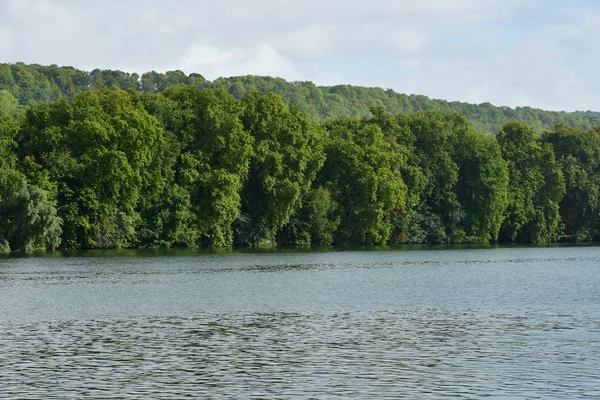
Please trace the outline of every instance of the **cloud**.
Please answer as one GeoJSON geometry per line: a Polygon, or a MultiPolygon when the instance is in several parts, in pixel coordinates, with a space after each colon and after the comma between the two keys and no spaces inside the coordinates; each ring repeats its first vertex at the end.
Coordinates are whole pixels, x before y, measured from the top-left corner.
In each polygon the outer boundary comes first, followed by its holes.
{"type": "Polygon", "coordinates": [[[403,53],[412,53],[421,49],[425,46],[427,39],[427,35],[424,33],[417,30],[409,29],[399,29],[391,32],[388,41],[388,46],[403,53]]]}
{"type": "Polygon", "coordinates": [[[476,102],[488,101],[500,105],[527,105],[556,109],[600,109],[600,83],[596,72],[600,63],[600,44],[594,39],[600,35],[600,5],[588,0],[372,0],[368,1],[348,0],[222,0],[218,2],[179,0],[168,3],[161,0],[107,0],[97,3],[74,0],[6,0],[0,3],[0,52],[3,62],[25,61],[46,64],[72,65],[83,69],[108,68],[139,72],[174,69],[200,73],[209,78],[242,74],[273,75],[292,80],[313,80],[319,84],[349,83],[390,88],[403,92],[424,94],[431,97],[476,102]]]}
{"type": "Polygon", "coordinates": [[[331,26],[319,25],[310,25],[299,29],[292,30],[281,35],[274,37],[273,42],[280,49],[294,57],[311,60],[325,60],[338,49],[338,43],[341,39],[335,28],[331,26]]]}
{"type": "Polygon", "coordinates": [[[0,27],[0,53],[7,54],[12,51],[12,47],[14,42],[14,40],[11,29],[8,27],[0,27]]]}
{"type": "Polygon", "coordinates": [[[179,67],[186,72],[201,71],[206,78],[215,79],[221,76],[232,76],[253,74],[258,75],[266,75],[291,79],[299,79],[300,75],[296,71],[291,61],[283,57],[268,43],[260,44],[249,49],[233,48],[225,48],[207,43],[190,45],[186,54],[175,64],[174,68],[179,67]]]}

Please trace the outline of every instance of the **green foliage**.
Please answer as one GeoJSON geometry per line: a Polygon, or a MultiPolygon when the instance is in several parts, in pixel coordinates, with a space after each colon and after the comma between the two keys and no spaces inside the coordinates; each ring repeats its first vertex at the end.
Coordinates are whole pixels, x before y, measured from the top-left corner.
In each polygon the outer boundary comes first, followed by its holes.
{"type": "Polygon", "coordinates": [[[23,175],[14,170],[0,169],[0,241],[1,253],[11,249],[25,251],[53,249],[60,245],[61,219],[57,217],[55,208],[48,202],[47,193],[38,187],[29,185],[23,175]]]}
{"type": "Polygon", "coordinates": [[[410,203],[408,203],[406,217],[398,221],[401,228],[400,240],[411,242],[428,242],[439,243],[451,241],[454,234],[465,235],[458,232],[458,224],[463,216],[458,198],[454,190],[459,178],[459,167],[452,156],[454,135],[453,126],[447,116],[435,113],[417,113],[410,116],[399,116],[398,123],[401,128],[398,132],[396,140],[403,143],[409,147],[411,156],[407,159],[413,171],[413,184],[409,188],[410,203]]]}
{"type": "Polygon", "coordinates": [[[407,172],[409,188],[407,211],[397,222],[397,240],[403,242],[428,242],[439,243],[484,242],[497,239],[506,199],[507,172],[498,147],[494,140],[472,129],[464,117],[455,114],[451,115],[431,112],[398,117],[398,127],[394,129],[397,141],[410,147],[407,172]]]}
{"type": "Polygon", "coordinates": [[[8,91],[3,88],[0,92],[0,114],[11,114],[15,112],[18,108],[19,104],[18,100],[8,91]]]}
{"type": "Polygon", "coordinates": [[[455,189],[458,201],[461,205],[462,218],[458,223],[454,235],[465,233],[467,242],[473,242],[484,243],[497,240],[503,219],[506,206],[509,177],[506,164],[502,157],[499,145],[491,138],[473,130],[461,116],[454,122],[459,128],[454,143],[453,158],[459,167],[457,183],[455,189]]]}
{"type": "Polygon", "coordinates": [[[334,119],[340,116],[369,117],[371,109],[379,107],[394,115],[401,113],[410,113],[422,111],[435,111],[447,114],[459,114],[465,117],[474,128],[485,133],[494,134],[500,131],[505,124],[511,121],[520,121],[532,126],[538,132],[542,132],[558,124],[562,124],[588,130],[600,124],[600,112],[555,112],[525,107],[510,108],[493,106],[489,103],[473,104],[433,99],[420,95],[408,95],[389,90],[346,85],[328,86],[317,86],[310,82],[286,82],[284,79],[258,76],[240,76],[242,77],[219,78],[212,83],[213,86],[226,89],[239,99],[246,91],[256,91],[279,94],[287,103],[296,105],[314,120],[324,121],[334,119]]]}
{"type": "Polygon", "coordinates": [[[552,147],[547,143],[543,143],[535,136],[532,128],[520,123],[511,123],[506,125],[497,137],[504,158],[508,163],[510,180],[508,195],[508,205],[505,211],[505,220],[502,227],[502,237],[512,241],[537,243],[557,240],[560,234],[561,222],[559,204],[565,193],[565,183],[562,171],[555,160],[552,147]]]}
{"type": "Polygon", "coordinates": [[[156,119],[150,116],[133,95],[126,92],[105,90],[77,95],[71,102],[63,101],[32,106],[27,112],[21,131],[20,155],[22,167],[32,182],[48,182],[56,187],[59,214],[64,221],[64,245],[68,247],[117,248],[131,246],[137,242],[136,230],[140,223],[140,213],[145,205],[138,200],[152,192],[161,192],[165,187],[159,166],[165,144],[163,134],[156,119]]]}
{"type": "Polygon", "coordinates": [[[322,129],[311,121],[295,107],[288,107],[279,96],[270,94],[264,95],[257,92],[248,92],[242,100],[243,111],[242,120],[244,128],[254,139],[254,151],[250,161],[248,177],[242,189],[242,214],[236,223],[236,245],[258,245],[262,242],[274,242],[277,233],[300,207],[303,194],[308,191],[322,165],[325,156],[323,151],[324,133],[322,129]]]}
{"type": "Polygon", "coordinates": [[[21,173],[15,170],[17,163],[17,136],[21,119],[13,97],[4,90],[0,94],[0,253],[15,250],[29,251],[34,250],[53,249],[60,244],[61,225],[62,221],[56,215],[56,210],[46,191],[35,185],[31,185],[21,173]]]}
{"type": "Polygon", "coordinates": [[[303,205],[284,227],[278,237],[278,243],[285,245],[310,246],[327,246],[333,243],[335,233],[340,223],[340,217],[337,209],[338,205],[333,199],[330,191],[319,186],[318,188],[312,189],[304,196],[303,205]]]}
{"type": "Polygon", "coordinates": [[[17,160],[15,151],[17,145],[15,139],[17,133],[18,127],[15,120],[12,116],[5,113],[0,109],[0,169],[13,168],[17,160]]]}
{"type": "Polygon", "coordinates": [[[241,200],[240,191],[248,172],[253,140],[249,133],[245,131],[240,121],[242,110],[241,104],[223,90],[200,90],[196,88],[179,87],[168,88],[164,93],[164,98],[169,102],[162,105],[160,116],[168,131],[172,132],[174,144],[180,146],[176,166],[176,183],[187,195],[190,216],[188,233],[184,234],[187,245],[203,245],[215,247],[230,246],[233,240],[232,224],[240,215],[241,200]]]}
{"type": "Polygon", "coordinates": [[[180,71],[169,71],[165,73],[147,72],[140,76],[116,70],[96,70],[85,72],[69,67],[46,66],[18,63],[14,64],[0,64],[0,91],[4,89],[19,100],[20,104],[26,105],[33,101],[53,101],[63,97],[70,99],[77,94],[91,89],[118,88],[125,90],[135,90],[149,94],[160,93],[170,87],[181,85],[190,87],[224,89],[239,100],[248,92],[274,93],[280,95],[286,103],[296,106],[313,120],[326,121],[342,116],[369,117],[371,109],[379,107],[394,115],[424,111],[436,111],[448,114],[459,114],[465,117],[476,130],[491,134],[499,132],[506,123],[513,121],[519,121],[533,127],[536,132],[542,132],[560,124],[585,130],[600,125],[600,113],[591,111],[570,113],[545,111],[528,107],[496,107],[489,103],[473,104],[432,99],[421,95],[408,95],[380,88],[370,88],[346,85],[318,86],[311,82],[288,82],[284,79],[252,75],[217,79],[213,82],[207,81],[198,73],[187,75],[180,71]]]}
{"type": "Polygon", "coordinates": [[[600,130],[596,129],[587,132],[583,132],[577,129],[563,126],[558,126],[551,131],[544,134],[542,138],[543,142],[551,144],[565,180],[566,186],[566,193],[560,203],[560,212],[564,225],[564,231],[568,238],[574,241],[582,241],[597,240],[600,230],[600,173],[600,130]]]}
{"type": "Polygon", "coordinates": [[[392,215],[403,209],[406,199],[406,187],[402,179],[399,168],[403,161],[402,157],[392,150],[392,146],[384,137],[382,130],[378,125],[359,120],[339,119],[327,125],[330,137],[326,150],[327,159],[319,177],[319,183],[332,192],[335,202],[339,205],[337,209],[340,225],[336,233],[336,243],[385,244],[389,240],[392,229],[392,215]]]}
{"type": "Polygon", "coordinates": [[[11,251],[10,245],[7,240],[3,239],[0,239],[0,254],[4,254],[12,252],[11,251]]]}
{"type": "Polygon", "coordinates": [[[207,81],[200,75],[174,71],[139,75],[109,70],[80,71],[69,67],[0,63],[0,251],[63,248],[120,248],[127,247],[304,245],[414,243],[484,243],[497,240],[533,243],[562,240],[600,240],[600,128],[589,128],[600,121],[596,113],[548,113],[526,108],[514,110],[484,104],[480,106],[431,100],[423,96],[404,96],[389,90],[348,86],[319,87],[309,82],[287,82],[283,79],[248,76],[207,81]],[[483,132],[498,132],[497,138],[483,132]],[[527,123],[508,122],[516,118],[527,123]],[[548,128],[541,137],[536,132],[548,128]]]}

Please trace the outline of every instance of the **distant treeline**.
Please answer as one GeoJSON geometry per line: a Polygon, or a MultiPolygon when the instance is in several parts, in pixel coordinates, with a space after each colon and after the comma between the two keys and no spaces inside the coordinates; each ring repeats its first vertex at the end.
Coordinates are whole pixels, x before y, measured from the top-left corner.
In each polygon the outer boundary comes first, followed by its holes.
{"type": "Polygon", "coordinates": [[[250,91],[239,101],[224,89],[172,86],[158,94],[110,89],[90,90],[53,102],[42,102],[23,107],[8,92],[0,92],[0,246],[4,251],[63,248],[189,247],[423,243],[458,243],[580,241],[600,240],[600,130],[557,126],[538,136],[530,126],[517,122],[507,123],[495,137],[479,132],[462,115],[437,112],[390,113],[382,107],[372,109],[367,117],[338,117],[319,123],[277,95],[250,91]]]}
{"type": "Polygon", "coordinates": [[[368,117],[370,108],[379,107],[393,114],[427,111],[438,111],[449,114],[454,113],[462,115],[479,131],[492,134],[498,133],[507,122],[520,121],[533,127],[536,134],[551,129],[558,124],[587,130],[600,125],[600,112],[554,112],[524,107],[497,107],[485,102],[479,105],[430,99],[426,96],[401,94],[389,89],[371,88],[343,85],[329,87],[317,86],[311,82],[288,82],[279,78],[251,76],[220,78],[212,82],[207,80],[200,74],[187,75],[180,71],[171,71],[164,73],[148,72],[141,75],[114,70],[95,70],[86,72],[70,67],[46,66],[18,63],[14,64],[0,64],[0,91],[5,90],[23,106],[33,102],[49,102],[64,98],[71,99],[77,94],[85,91],[112,88],[138,91],[144,93],[162,93],[167,87],[180,85],[202,88],[222,88],[239,100],[249,91],[258,91],[262,93],[274,93],[280,95],[286,103],[295,105],[313,120],[321,122],[343,116],[368,117]]]}

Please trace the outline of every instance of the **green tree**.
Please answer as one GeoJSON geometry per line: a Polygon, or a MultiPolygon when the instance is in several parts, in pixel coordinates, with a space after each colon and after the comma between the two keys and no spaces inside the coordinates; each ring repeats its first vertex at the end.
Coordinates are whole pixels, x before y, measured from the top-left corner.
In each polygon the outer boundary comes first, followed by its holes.
{"type": "Polygon", "coordinates": [[[66,247],[129,247],[137,242],[136,230],[140,223],[140,198],[152,192],[161,192],[165,185],[160,174],[160,158],[165,145],[162,131],[156,119],[148,114],[135,97],[124,91],[105,90],[97,92],[88,92],[77,95],[72,102],[64,101],[37,105],[29,109],[21,133],[20,154],[21,164],[28,177],[35,183],[44,182],[43,172],[50,174],[48,179],[55,186],[59,215],[63,220],[63,242],[66,247]]]}
{"type": "Polygon", "coordinates": [[[340,224],[340,218],[337,203],[333,200],[331,191],[322,187],[318,187],[311,190],[303,196],[302,207],[292,216],[290,220],[283,228],[278,237],[277,242],[282,245],[317,246],[326,246],[331,245],[334,241],[334,235],[340,224]]]}
{"type": "Polygon", "coordinates": [[[176,170],[176,182],[189,196],[190,211],[193,218],[190,222],[190,244],[218,247],[231,245],[233,238],[232,224],[240,215],[242,182],[247,176],[253,141],[251,136],[244,130],[240,121],[242,110],[240,103],[223,90],[203,90],[179,86],[166,89],[163,95],[167,102],[161,107],[160,116],[167,130],[173,133],[173,138],[178,144],[179,148],[176,170]]]}
{"type": "Polygon", "coordinates": [[[359,120],[341,119],[327,125],[330,137],[327,147],[327,159],[319,177],[319,183],[332,192],[334,201],[338,204],[340,226],[336,233],[336,243],[385,244],[390,238],[392,230],[392,216],[404,208],[406,197],[406,187],[401,176],[399,167],[403,162],[401,156],[393,151],[390,142],[386,140],[380,127],[375,124],[366,124],[359,120]]]}
{"type": "Polygon", "coordinates": [[[497,136],[497,140],[502,150],[503,157],[508,163],[509,178],[508,195],[508,201],[501,236],[507,240],[532,243],[545,242],[559,239],[561,223],[559,205],[565,193],[565,181],[561,170],[554,157],[552,146],[547,143],[543,143],[535,136],[533,128],[521,123],[508,123],[497,136]]]}
{"type": "Polygon", "coordinates": [[[562,126],[557,126],[551,131],[543,135],[542,140],[552,145],[557,160],[565,179],[566,187],[566,192],[560,203],[560,212],[567,237],[575,241],[582,241],[595,240],[600,232],[600,174],[600,131],[596,129],[591,131],[582,131],[578,129],[562,126]]]}
{"type": "Polygon", "coordinates": [[[7,105],[0,102],[0,169],[5,169],[14,168],[17,159],[16,156],[16,150],[17,144],[15,140],[18,130],[19,123],[18,116],[12,110],[10,99],[7,105]]]}
{"type": "Polygon", "coordinates": [[[507,202],[507,194],[509,178],[506,163],[502,157],[500,147],[494,139],[474,130],[462,116],[455,115],[449,118],[454,126],[455,137],[453,141],[453,159],[459,167],[458,174],[458,179],[454,190],[461,205],[461,218],[453,235],[465,233],[465,239],[461,240],[457,238],[453,241],[463,241],[485,243],[492,241],[497,241],[502,223],[507,202]]]}
{"type": "Polygon", "coordinates": [[[400,226],[404,232],[399,235],[409,242],[421,242],[440,243],[459,240],[465,234],[459,230],[458,224],[464,216],[458,197],[454,190],[459,178],[459,166],[453,158],[453,141],[455,136],[452,123],[448,123],[448,117],[439,113],[425,113],[421,112],[410,115],[399,115],[398,121],[401,128],[397,141],[406,145],[410,150],[408,161],[412,169],[413,184],[409,190],[410,202],[406,220],[400,220],[400,226]]]}
{"type": "Polygon", "coordinates": [[[0,168],[0,251],[20,250],[25,251],[52,249],[56,248],[60,243],[61,225],[62,221],[56,214],[56,209],[48,202],[47,193],[38,187],[29,185],[23,175],[16,171],[11,169],[0,168]]]}
{"type": "Polygon", "coordinates": [[[242,101],[243,110],[242,121],[244,128],[254,139],[254,151],[250,161],[249,173],[242,190],[242,214],[235,224],[237,245],[258,245],[262,240],[273,243],[277,234],[301,205],[302,196],[308,192],[324,160],[323,143],[323,130],[309,120],[308,116],[302,113],[295,107],[286,105],[279,96],[271,94],[264,95],[257,92],[247,92],[242,101]]]}
{"type": "Polygon", "coordinates": [[[3,88],[0,92],[0,113],[9,114],[14,113],[17,109],[19,105],[18,100],[8,91],[3,88]]]}
{"type": "Polygon", "coordinates": [[[500,150],[494,140],[473,129],[464,117],[454,114],[448,115],[437,112],[423,112],[410,115],[398,115],[397,126],[390,122],[396,141],[408,149],[406,160],[405,175],[409,184],[407,211],[402,217],[397,219],[396,234],[398,241],[439,243],[484,242],[497,239],[506,199],[507,176],[506,165],[501,157],[500,150]]]}

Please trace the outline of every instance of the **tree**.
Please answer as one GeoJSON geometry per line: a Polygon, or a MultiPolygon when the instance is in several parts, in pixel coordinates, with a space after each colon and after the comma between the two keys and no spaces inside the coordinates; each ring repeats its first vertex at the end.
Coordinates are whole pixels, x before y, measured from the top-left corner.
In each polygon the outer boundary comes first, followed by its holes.
{"type": "Polygon", "coordinates": [[[6,114],[10,114],[14,113],[17,109],[19,105],[18,100],[8,91],[3,88],[0,92],[0,113],[6,114]]]}
{"type": "Polygon", "coordinates": [[[497,140],[501,148],[503,157],[508,163],[509,178],[508,195],[508,203],[505,212],[505,218],[501,231],[501,236],[506,240],[532,243],[545,242],[559,239],[561,223],[559,205],[565,193],[565,181],[561,170],[554,157],[554,153],[551,144],[543,143],[534,134],[533,128],[521,123],[508,123],[497,136],[497,140]]]}
{"type": "Polygon", "coordinates": [[[543,142],[551,144],[565,180],[566,186],[566,192],[560,203],[560,212],[567,237],[575,241],[585,241],[594,240],[600,232],[600,174],[600,131],[596,129],[591,131],[582,131],[578,129],[561,126],[557,126],[551,131],[544,134],[542,138],[543,142]]]}
{"type": "Polygon", "coordinates": [[[57,248],[60,243],[61,225],[62,221],[56,214],[56,209],[48,202],[47,193],[38,187],[29,185],[24,176],[15,170],[0,168],[0,247],[2,251],[18,250],[25,251],[52,249],[57,248]]]}
{"type": "Polygon", "coordinates": [[[397,142],[408,148],[406,174],[409,185],[409,201],[405,217],[398,219],[396,231],[400,241],[409,242],[457,243],[466,242],[484,242],[497,239],[506,197],[507,172],[498,147],[494,140],[474,130],[464,117],[455,114],[447,115],[436,112],[422,112],[409,115],[398,115],[398,126],[393,129],[397,142]]]}
{"type": "Polygon", "coordinates": [[[401,128],[398,132],[396,140],[409,148],[409,156],[407,160],[411,170],[412,183],[409,187],[409,198],[407,218],[398,220],[401,232],[399,236],[409,242],[418,242],[441,243],[452,241],[460,241],[465,233],[459,231],[458,225],[463,215],[460,203],[454,190],[459,178],[459,167],[453,158],[453,148],[452,141],[454,137],[453,125],[447,122],[447,116],[439,113],[427,113],[421,112],[410,115],[398,115],[398,123],[401,128]]]}
{"type": "Polygon", "coordinates": [[[334,200],[338,205],[337,209],[340,222],[335,241],[339,243],[384,244],[390,239],[393,214],[403,209],[406,198],[406,187],[403,181],[398,166],[404,163],[400,155],[392,151],[392,146],[385,139],[380,127],[375,124],[364,123],[360,120],[340,119],[327,125],[330,137],[326,150],[327,159],[323,168],[319,175],[319,184],[331,191],[334,200]]]}
{"type": "Polygon", "coordinates": [[[35,185],[30,185],[22,174],[16,170],[17,158],[15,153],[17,146],[15,139],[18,129],[18,122],[16,114],[10,114],[6,107],[0,107],[0,252],[15,250],[29,251],[57,247],[60,242],[61,220],[56,215],[56,210],[48,197],[48,193],[35,185]]]}
{"type": "Polygon", "coordinates": [[[485,243],[498,240],[499,233],[504,217],[509,179],[506,163],[503,159],[499,145],[494,139],[474,130],[462,116],[450,117],[456,137],[453,141],[453,159],[459,167],[458,174],[458,179],[454,190],[461,207],[462,218],[458,222],[454,235],[465,233],[465,238],[458,241],[485,243]]]}
{"type": "Polygon", "coordinates": [[[288,223],[284,227],[280,233],[277,240],[278,244],[287,245],[310,246],[327,246],[333,244],[335,233],[339,226],[340,220],[338,205],[333,199],[331,191],[322,187],[318,187],[312,189],[303,196],[302,207],[293,215],[288,223]]]}
{"type": "Polygon", "coordinates": [[[96,92],[86,92],[78,95],[70,102],[64,100],[49,104],[34,105],[27,112],[25,122],[21,130],[20,151],[21,165],[29,179],[35,183],[47,181],[43,174],[48,173],[48,179],[55,188],[59,215],[63,220],[63,242],[66,247],[127,247],[135,244],[138,238],[136,234],[144,204],[139,200],[153,193],[161,193],[165,186],[161,174],[160,164],[165,144],[162,130],[156,119],[148,114],[135,97],[124,91],[105,90],[96,92]]]}
{"type": "Polygon", "coordinates": [[[242,190],[242,214],[235,224],[237,245],[258,245],[261,241],[274,242],[277,232],[286,224],[301,205],[302,196],[309,191],[310,187],[323,163],[325,156],[323,150],[324,134],[321,128],[309,120],[308,116],[302,113],[295,107],[286,105],[279,96],[272,94],[263,95],[257,92],[247,92],[242,101],[243,110],[242,121],[244,128],[254,139],[254,151],[250,161],[249,173],[242,190]]]}
{"type": "Polygon", "coordinates": [[[192,244],[216,247],[231,246],[233,239],[232,224],[240,215],[242,183],[248,172],[253,140],[249,133],[244,130],[240,121],[242,109],[239,103],[230,95],[222,90],[206,90],[202,91],[197,88],[171,87],[162,94],[169,103],[162,106],[160,117],[164,122],[166,129],[173,133],[174,146],[179,146],[176,170],[176,182],[189,196],[189,210],[193,218],[189,223],[191,229],[189,235],[192,244]]]}
{"type": "MultiPolygon", "coordinates": [[[[12,103],[9,97],[8,104],[4,104],[0,101],[0,169],[14,168],[16,161],[16,152],[17,144],[15,140],[18,131],[19,121],[18,122],[19,116],[15,114],[11,106],[12,103]]],[[[3,94],[0,91],[0,96],[3,94]]]]}

